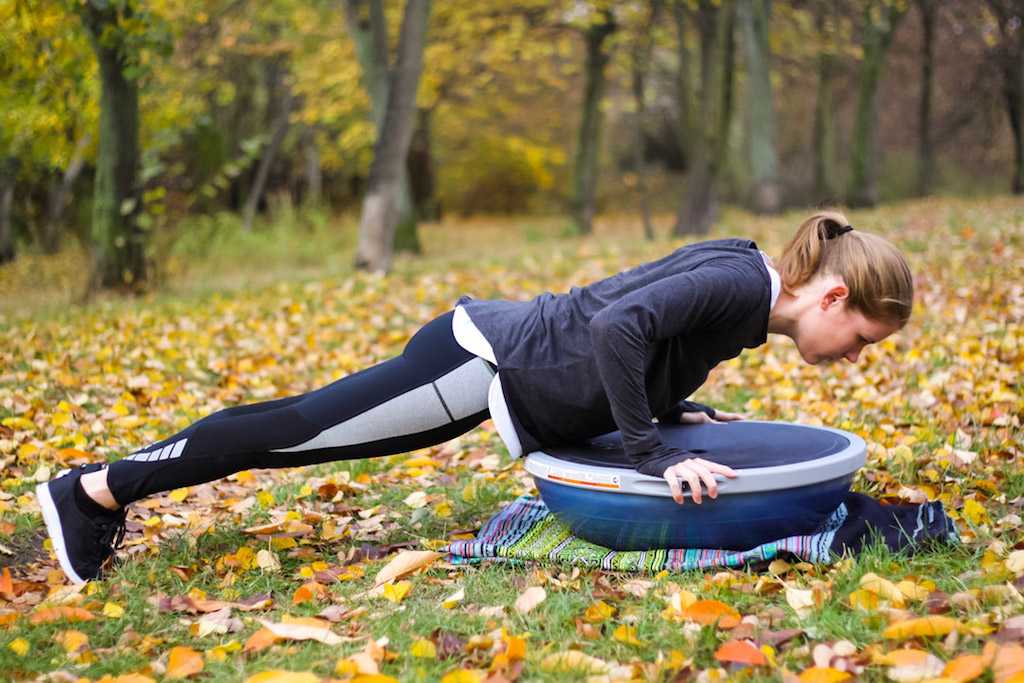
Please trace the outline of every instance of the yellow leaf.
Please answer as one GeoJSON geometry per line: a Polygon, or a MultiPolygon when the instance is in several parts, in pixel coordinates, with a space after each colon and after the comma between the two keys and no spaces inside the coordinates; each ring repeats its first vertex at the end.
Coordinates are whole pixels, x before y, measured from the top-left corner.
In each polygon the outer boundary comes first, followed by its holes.
{"type": "Polygon", "coordinates": [[[201,672],[204,667],[204,661],[202,656],[190,647],[176,646],[171,649],[169,653],[166,674],[166,678],[186,678],[201,672]]]}
{"type": "Polygon", "coordinates": [[[19,656],[24,657],[28,652],[30,648],[29,642],[23,638],[17,638],[8,643],[8,648],[19,656]]]}
{"type": "Polygon", "coordinates": [[[190,487],[182,487],[173,490],[169,492],[168,496],[173,502],[177,502],[179,503],[185,500],[188,496],[190,492],[190,487]]]}
{"type": "Polygon", "coordinates": [[[412,586],[411,582],[402,580],[396,583],[385,584],[383,588],[383,594],[385,598],[396,604],[400,603],[410,591],[412,586]]]}
{"type": "Polygon", "coordinates": [[[85,647],[88,643],[88,636],[80,631],[74,630],[60,631],[55,637],[56,641],[62,645],[66,652],[70,654],[78,651],[85,647]]]}
{"type": "Polygon", "coordinates": [[[257,501],[261,507],[269,507],[273,505],[275,501],[274,497],[272,493],[264,490],[259,492],[256,497],[257,501]]]}
{"type": "Polygon", "coordinates": [[[436,658],[436,646],[432,641],[425,639],[417,639],[410,647],[410,652],[411,656],[416,657],[430,659],[436,658]]]}
{"type": "Polygon", "coordinates": [[[541,661],[541,670],[549,672],[570,672],[592,674],[602,674],[607,672],[610,667],[605,661],[576,650],[568,650],[550,654],[541,661]]]}
{"type": "Polygon", "coordinates": [[[216,662],[224,662],[229,655],[242,649],[242,644],[236,640],[233,640],[216,646],[207,652],[206,656],[208,660],[216,662]]]}
{"type": "Polygon", "coordinates": [[[477,670],[472,670],[460,669],[449,672],[442,677],[441,683],[480,683],[484,678],[483,673],[477,670]]]}
{"type": "Polygon", "coordinates": [[[452,609],[462,602],[465,597],[464,588],[459,588],[456,592],[444,599],[441,604],[444,609],[452,609]]]}
{"type": "Polygon", "coordinates": [[[625,624],[621,624],[613,631],[613,638],[618,641],[629,645],[640,646],[645,645],[636,637],[636,628],[633,626],[625,624]]]}
{"type": "Polygon", "coordinates": [[[319,676],[309,671],[301,672],[296,672],[281,670],[270,670],[250,676],[245,679],[245,683],[317,683],[321,680],[319,676]]]}
{"type": "Polygon", "coordinates": [[[117,604],[112,602],[106,602],[102,610],[102,615],[112,618],[121,618],[124,614],[124,608],[117,604]]]}
{"type": "Polygon", "coordinates": [[[883,637],[891,639],[903,639],[920,636],[938,636],[945,635],[956,629],[963,630],[963,625],[958,621],[949,617],[937,615],[910,619],[892,624],[883,631],[883,637]]]}
{"type": "Polygon", "coordinates": [[[880,599],[878,594],[863,589],[859,589],[851,592],[848,597],[851,607],[867,611],[873,611],[878,609],[880,599]]]}
{"type": "Polygon", "coordinates": [[[801,683],[839,683],[847,680],[851,678],[851,674],[847,672],[842,671],[829,667],[819,667],[815,666],[804,671],[797,677],[801,683]]]}
{"type": "Polygon", "coordinates": [[[615,614],[616,608],[602,600],[597,600],[588,607],[584,614],[583,620],[589,623],[600,623],[610,618],[615,614]]]}
{"type": "Polygon", "coordinates": [[[974,525],[981,525],[990,521],[988,514],[984,507],[973,498],[965,499],[960,513],[974,525]]]}

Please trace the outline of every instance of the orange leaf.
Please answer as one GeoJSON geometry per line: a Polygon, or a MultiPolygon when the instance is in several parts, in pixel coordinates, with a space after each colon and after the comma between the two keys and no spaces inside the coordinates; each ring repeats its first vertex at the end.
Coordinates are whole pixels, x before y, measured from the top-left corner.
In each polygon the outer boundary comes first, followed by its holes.
{"type": "Polygon", "coordinates": [[[958,657],[947,663],[943,672],[943,676],[954,679],[960,683],[965,683],[974,679],[981,675],[984,671],[987,665],[984,657],[980,655],[966,654],[958,657]]]}
{"type": "Polygon", "coordinates": [[[202,656],[190,647],[176,646],[171,649],[169,653],[166,675],[167,678],[186,678],[194,675],[202,671],[204,667],[204,661],[202,656]]]}
{"type": "Polygon", "coordinates": [[[682,611],[683,616],[702,625],[712,625],[717,621],[718,627],[726,629],[735,628],[740,622],[740,615],[734,608],[717,600],[698,600],[682,611]]]}
{"type": "Polygon", "coordinates": [[[716,651],[714,656],[718,661],[745,664],[752,666],[759,666],[767,664],[767,659],[763,653],[747,641],[732,639],[721,645],[716,651]]]}
{"type": "Polygon", "coordinates": [[[9,567],[4,567],[3,570],[2,575],[0,575],[0,593],[13,594],[14,590],[12,578],[9,567]]]}
{"type": "Polygon", "coordinates": [[[64,606],[37,609],[29,618],[30,623],[35,625],[63,620],[71,622],[88,621],[95,618],[93,614],[84,608],[64,606]]]}
{"type": "Polygon", "coordinates": [[[244,648],[244,652],[257,652],[265,649],[281,639],[270,630],[264,627],[253,633],[246,642],[244,648]]]}
{"type": "Polygon", "coordinates": [[[994,676],[995,683],[1008,683],[1009,679],[1018,673],[1024,671],[1024,646],[1016,644],[1002,645],[996,651],[991,664],[994,676]]]}
{"type": "Polygon", "coordinates": [[[312,601],[316,599],[324,597],[326,593],[325,587],[320,583],[313,581],[304,584],[297,589],[293,595],[293,604],[297,605],[312,601]]]}

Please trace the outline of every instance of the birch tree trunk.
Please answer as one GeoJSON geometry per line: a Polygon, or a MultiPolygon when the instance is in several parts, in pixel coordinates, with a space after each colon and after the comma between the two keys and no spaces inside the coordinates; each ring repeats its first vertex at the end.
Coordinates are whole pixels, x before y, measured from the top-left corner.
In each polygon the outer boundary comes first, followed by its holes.
{"type": "Polygon", "coordinates": [[[374,154],[361,216],[355,265],[357,269],[385,273],[391,268],[395,231],[400,219],[399,213],[402,190],[402,175],[415,122],[417,91],[421,74],[430,0],[406,0],[399,41],[397,61],[389,86],[386,109],[374,147],[374,154]]]}
{"type": "MultiPolygon", "coordinates": [[[[377,138],[381,135],[386,111],[388,107],[389,85],[394,69],[390,63],[388,48],[388,35],[382,0],[344,0],[343,7],[348,27],[356,47],[356,56],[360,66],[363,85],[370,97],[372,115],[377,138]]],[[[398,219],[392,250],[421,253],[422,248],[417,231],[418,218],[406,164],[402,166],[399,181],[398,219]]]]}
{"type": "Polygon", "coordinates": [[[751,205],[756,213],[777,213],[781,207],[781,198],[778,177],[778,165],[775,147],[775,119],[771,78],[769,35],[770,9],[770,0],[740,0],[737,7],[738,19],[742,31],[747,67],[749,96],[746,103],[750,169],[753,181],[751,205]]]}
{"type": "Polygon", "coordinates": [[[605,68],[610,58],[605,49],[605,41],[616,29],[614,18],[609,9],[601,13],[601,20],[589,26],[583,34],[586,51],[584,74],[585,79],[581,121],[579,129],[574,164],[573,194],[570,204],[572,217],[577,234],[585,235],[592,233],[592,222],[596,209],[595,205],[600,156],[603,115],[601,107],[605,89],[605,68]]]}
{"type": "Polygon", "coordinates": [[[126,74],[130,65],[126,52],[128,48],[117,36],[121,30],[117,10],[104,3],[102,10],[91,0],[79,8],[98,61],[101,85],[98,154],[96,164],[95,195],[91,231],[93,254],[87,295],[101,288],[139,289],[146,283],[148,276],[145,254],[148,233],[138,227],[137,218],[141,211],[141,190],[137,181],[140,162],[139,103],[137,84],[126,74]]]}

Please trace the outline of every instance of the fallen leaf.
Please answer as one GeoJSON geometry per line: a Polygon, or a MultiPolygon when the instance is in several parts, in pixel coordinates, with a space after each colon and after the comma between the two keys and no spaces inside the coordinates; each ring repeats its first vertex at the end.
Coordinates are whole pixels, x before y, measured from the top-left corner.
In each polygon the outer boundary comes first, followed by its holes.
{"type": "Polygon", "coordinates": [[[609,668],[609,664],[605,661],[576,650],[567,650],[547,655],[541,662],[541,670],[549,672],[564,673],[604,674],[609,668]]]}
{"type": "Polygon", "coordinates": [[[721,628],[728,629],[733,628],[740,623],[740,615],[734,608],[717,600],[698,600],[681,611],[683,616],[702,625],[711,625],[716,623],[721,628]]]}
{"type": "Polygon", "coordinates": [[[524,591],[516,600],[514,604],[516,610],[522,614],[526,614],[542,602],[546,597],[546,591],[541,586],[531,586],[524,591]]]}
{"type": "Polygon", "coordinates": [[[176,646],[171,649],[168,656],[167,670],[165,676],[172,679],[179,678],[188,678],[203,671],[204,665],[204,661],[202,656],[190,647],[176,646]]]}
{"type": "Polygon", "coordinates": [[[433,551],[402,551],[377,574],[374,584],[374,589],[386,583],[403,577],[419,569],[428,566],[436,560],[445,554],[433,551]]]}
{"type": "Polygon", "coordinates": [[[319,683],[321,679],[318,675],[308,671],[302,672],[297,672],[281,670],[271,670],[255,674],[245,679],[245,683],[319,683]]]}
{"type": "Polygon", "coordinates": [[[829,667],[816,667],[811,667],[800,673],[797,679],[802,683],[840,683],[853,677],[850,673],[842,671],[829,667]]]}
{"type": "Polygon", "coordinates": [[[889,626],[883,631],[882,636],[889,639],[904,639],[913,637],[936,636],[945,635],[955,629],[963,630],[963,625],[958,621],[949,617],[938,615],[930,615],[930,616],[911,619],[895,623],[889,626]]]}
{"type": "Polygon", "coordinates": [[[314,618],[290,618],[285,614],[285,621],[278,623],[262,620],[258,620],[261,625],[279,638],[295,640],[313,640],[330,645],[336,645],[344,642],[341,637],[331,631],[329,622],[314,618]]]}
{"type": "Polygon", "coordinates": [[[637,638],[636,631],[636,627],[626,624],[621,624],[616,627],[613,633],[613,639],[626,644],[636,646],[641,646],[645,644],[637,638]]]}
{"type": "Polygon", "coordinates": [[[768,664],[767,659],[764,653],[748,641],[744,640],[731,639],[719,647],[715,653],[715,659],[724,663],[737,663],[752,666],[760,666],[768,664]]]}

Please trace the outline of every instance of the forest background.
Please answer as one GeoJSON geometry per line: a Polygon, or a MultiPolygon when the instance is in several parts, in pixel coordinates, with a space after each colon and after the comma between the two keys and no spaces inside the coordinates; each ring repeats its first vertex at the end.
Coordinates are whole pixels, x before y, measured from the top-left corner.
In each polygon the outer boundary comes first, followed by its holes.
{"type": "Polygon", "coordinates": [[[65,298],[79,300],[106,288],[144,292],[175,278],[181,263],[199,259],[216,244],[239,243],[280,223],[311,235],[324,231],[351,236],[354,268],[386,272],[396,251],[418,253],[434,225],[476,215],[563,216],[536,229],[566,236],[591,233],[597,214],[633,213],[647,238],[655,237],[657,217],[671,214],[671,235],[706,234],[724,202],[762,213],[825,204],[859,207],[930,194],[988,195],[1024,189],[1021,116],[1024,111],[1024,11],[1018,1],[651,0],[647,2],[516,1],[250,0],[5,0],[0,12],[0,262],[23,261],[0,279],[11,298],[20,274],[61,281],[65,298]],[[64,260],[39,259],[63,251],[64,260]]]}

